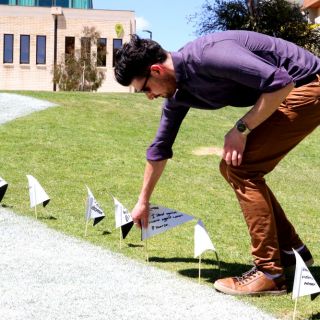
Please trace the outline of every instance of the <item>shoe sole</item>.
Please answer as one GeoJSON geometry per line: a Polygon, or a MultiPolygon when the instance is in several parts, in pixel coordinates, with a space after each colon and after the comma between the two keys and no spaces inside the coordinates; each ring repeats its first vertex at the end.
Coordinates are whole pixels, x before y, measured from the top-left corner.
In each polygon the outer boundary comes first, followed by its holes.
{"type": "Polygon", "coordinates": [[[226,294],[230,295],[239,296],[260,296],[275,295],[275,296],[287,294],[287,290],[275,290],[256,292],[243,292],[235,290],[232,289],[224,286],[222,286],[216,283],[214,283],[214,287],[216,291],[226,294]]]}
{"type": "MultiPolygon", "coordinates": [[[[310,259],[306,261],[303,262],[307,265],[305,266],[309,267],[312,266],[314,263],[314,261],[312,257],[311,259],[310,259]]],[[[294,272],[295,270],[295,265],[290,265],[292,266],[285,267],[285,270],[290,272],[294,272]]]]}

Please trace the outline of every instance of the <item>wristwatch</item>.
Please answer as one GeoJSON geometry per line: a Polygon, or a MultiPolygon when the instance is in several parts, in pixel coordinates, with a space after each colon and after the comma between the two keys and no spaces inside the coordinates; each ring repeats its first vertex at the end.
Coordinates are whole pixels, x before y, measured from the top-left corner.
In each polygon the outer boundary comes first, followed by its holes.
{"type": "Polygon", "coordinates": [[[235,126],[238,131],[244,135],[248,135],[251,131],[247,126],[245,122],[241,119],[240,119],[236,122],[235,126]]]}

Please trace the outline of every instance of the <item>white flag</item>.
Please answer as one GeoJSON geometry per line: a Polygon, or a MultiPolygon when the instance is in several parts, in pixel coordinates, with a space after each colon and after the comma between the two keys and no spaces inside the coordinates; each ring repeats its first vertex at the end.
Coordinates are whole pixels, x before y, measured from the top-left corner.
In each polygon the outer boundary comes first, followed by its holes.
{"type": "Polygon", "coordinates": [[[122,227],[121,228],[122,234],[122,238],[125,239],[127,235],[130,231],[133,225],[133,221],[130,213],[127,208],[124,207],[116,198],[112,196],[114,201],[115,209],[115,216],[116,228],[122,227]]]}
{"type": "Polygon", "coordinates": [[[91,220],[89,219],[94,219],[93,226],[94,226],[99,222],[106,216],[98,203],[94,197],[90,189],[86,186],[88,191],[87,205],[86,208],[86,221],[91,220]]]}
{"type": "Polygon", "coordinates": [[[320,292],[320,289],[317,283],[304,262],[300,255],[293,249],[294,255],[295,253],[296,263],[295,274],[294,279],[294,283],[292,293],[292,298],[293,300],[297,298],[302,296],[309,295],[320,292]]]}
{"type": "Polygon", "coordinates": [[[29,186],[30,206],[31,209],[37,205],[42,203],[44,207],[49,203],[50,199],[49,197],[40,184],[32,175],[27,175],[28,182],[29,186]]]}
{"type": "Polygon", "coordinates": [[[202,221],[198,219],[198,221],[194,228],[194,258],[198,257],[199,256],[204,252],[207,250],[211,250],[215,251],[215,248],[206,230],[202,221]]]}
{"type": "Polygon", "coordinates": [[[8,185],[8,184],[5,180],[0,177],[0,202],[1,202],[6,192],[8,185]]]}
{"type": "Polygon", "coordinates": [[[142,227],[142,240],[144,240],[158,234],[162,233],[170,229],[189,221],[194,219],[194,217],[172,209],[159,206],[154,206],[150,205],[148,226],[146,229],[142,227]]]}

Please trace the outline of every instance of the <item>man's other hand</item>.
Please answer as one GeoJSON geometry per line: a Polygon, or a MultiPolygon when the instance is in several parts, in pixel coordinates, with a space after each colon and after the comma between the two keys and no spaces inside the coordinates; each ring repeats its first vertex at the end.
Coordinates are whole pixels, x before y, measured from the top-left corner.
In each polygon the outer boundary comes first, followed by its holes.
{"type": "Polygon", "coordinates": [[[243,157],[243,153],[245,148],[247,136],[241,133],[234,127],[225,135],[225,138],[222,158],[225,160],[228,165],[238,166],[241,164],[243,157]]]}

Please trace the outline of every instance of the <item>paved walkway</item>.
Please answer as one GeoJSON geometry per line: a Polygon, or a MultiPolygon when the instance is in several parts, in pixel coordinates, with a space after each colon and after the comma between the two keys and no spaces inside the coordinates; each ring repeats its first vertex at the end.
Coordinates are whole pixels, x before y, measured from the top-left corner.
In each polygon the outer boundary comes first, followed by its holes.
{"type": "MultiPolygon", "coordinates": [[[[74,320],[79,319],[100,320],[139,320],[190,320],[237,320],[241,319],[250,320],[270,320],[274,318],[249,305],[243,303],[231,297],[217,293],[211,288],[205,285],[199,285],[170,273],[132,260],[120,255],[60,233],[48,228],[42,223],[31,218],[20,216],[9,210],[0,207],[0,320],[74,320]]],[[[3,111],[18,107],[18,99],[6,94],[7,103],[0,92],[0,115],[3,120],[3,111]],[[2,107],[10,104],[10,108],[2,107]]],[[[32,104],[42,103],[35,100],[27,100],[32,104]]],[[[0,176],[5,177],[5,173],[0,171],[0,176]]]]}

